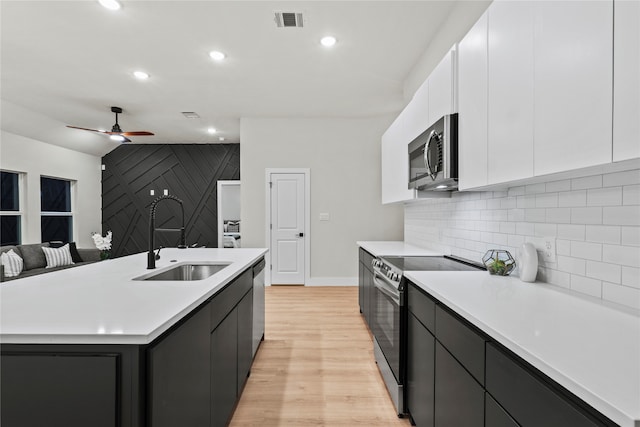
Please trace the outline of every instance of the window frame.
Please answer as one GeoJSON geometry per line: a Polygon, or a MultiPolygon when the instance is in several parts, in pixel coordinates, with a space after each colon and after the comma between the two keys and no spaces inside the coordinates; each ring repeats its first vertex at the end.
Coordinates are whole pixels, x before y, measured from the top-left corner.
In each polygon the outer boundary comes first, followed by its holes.
{"type": "Polygon", "coordinates": [[[69,217],[71,220],[69,242],[74,241],[74,237],[76,234],[76,224],[74,210],[76,203],[75,198],[77,181],[72,179],[46,175],[40,175],[39,183],[40,185],[40,220],[41,228],[40,233],[41,241],[44,241],[43,237],[42,222],[43,217],[69,217]],[[69,211],[42,211],[42,178],[64,181],[69,183],[69,211]]]}
{"type": "Polygon", "coordinates": [[[18,227],[19,227],[17,239],[17,244],[21,244],[23,239],[23,233],[25,225],[25,212],[24,208],[25,204],[25,191],[26,173],[23,172],[5,169],[0,169],[0,172],[15,174],[17,175],[18,207],[18,210],[14,211],[3,210],[0,206],[0,216],[14,216],[18,217],[18,227]]]}

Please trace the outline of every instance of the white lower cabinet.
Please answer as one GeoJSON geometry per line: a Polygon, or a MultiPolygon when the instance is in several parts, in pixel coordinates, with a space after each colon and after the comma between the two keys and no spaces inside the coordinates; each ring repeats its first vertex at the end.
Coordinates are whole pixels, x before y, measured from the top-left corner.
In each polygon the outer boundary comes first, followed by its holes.
{"type": "Polygon", "coordinates": [[[494,2],[459,45],[458,56],[459,67],[460,189],[471,189],[612,162],[613,36],[613,0],[592,1],[516,2],[494,2]]]}
{"type": "Polygon", "coordinates": [[[615,44],[614,55],[614,87],[613,110],[613,161],[620,161],[640,157],[640,1],[615,0],[614,5],[614,40],[615,44]]]}

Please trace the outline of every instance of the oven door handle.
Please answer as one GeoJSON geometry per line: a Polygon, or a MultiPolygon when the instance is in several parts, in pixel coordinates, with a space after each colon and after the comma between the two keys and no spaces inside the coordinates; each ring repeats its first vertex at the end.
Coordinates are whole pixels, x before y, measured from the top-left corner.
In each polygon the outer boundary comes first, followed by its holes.
{"type": "Polygon", "coordinates": [[[382,276],[374,273],[374,284],[377,289],[386,296],[390,298],[397,306],[401,306],[400,295],[389,289],[387,285],[379,280],[382,276]]]}

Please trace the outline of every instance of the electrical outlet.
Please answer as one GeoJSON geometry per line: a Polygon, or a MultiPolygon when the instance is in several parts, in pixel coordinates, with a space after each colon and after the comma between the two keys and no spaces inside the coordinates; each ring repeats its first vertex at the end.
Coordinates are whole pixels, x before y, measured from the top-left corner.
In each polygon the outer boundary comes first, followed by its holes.
{"type": "Polygon", "coordinates": [[[543,237],[543,245],[542,252],[543,258],[546,262],[555,263],[556,261],[556,241],[555,237],[543,237]]]}

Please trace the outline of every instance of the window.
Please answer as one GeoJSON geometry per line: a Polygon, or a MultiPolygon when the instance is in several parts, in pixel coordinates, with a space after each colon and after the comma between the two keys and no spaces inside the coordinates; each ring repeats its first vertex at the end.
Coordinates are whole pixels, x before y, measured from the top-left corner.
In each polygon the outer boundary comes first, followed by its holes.
{"type": "Polygon", "coordinates": [[[0,190],[1,194],[0,205],[0,245],[16,245],[21,243],[21,233],[22,213],[20,209],[20,174],[14,172],[0,171],[0,190]]]}
{"type": "Polygon", "coordinates": [[[72,230],[73,220],[71,201],[71,181],[45,177],[41,177],[40,183],[41,201],[41,242],[57,241],[68,242],[73,240],[72,230]]]}

